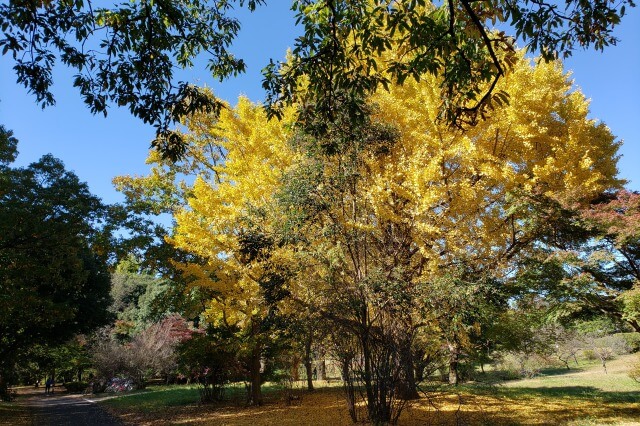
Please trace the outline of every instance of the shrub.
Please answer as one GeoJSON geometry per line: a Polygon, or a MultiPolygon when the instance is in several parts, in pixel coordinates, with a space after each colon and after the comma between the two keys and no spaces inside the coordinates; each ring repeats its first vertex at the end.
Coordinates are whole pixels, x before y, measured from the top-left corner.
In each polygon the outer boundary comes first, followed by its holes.
{"type": "Polygon", "coordinates": [[[584,358],[585,359],[591,361],[597,360],[598,358],[594,350],[590,349],[585,349],[587,350],[583,350],[582,354],[584,358]]]}
{"type": "Polygon", "coordinates": [[[539,374],[540,370],[550,365],[545,358],[537,354],[530,354],[518,351],[520,352],[513,352],[504,357],[500,365],[503,372],[502,376],[506,379],[525,378],[532,378],[539,374]]]}
{"type": "Polygon", "coordinates": [[[80,393],[85,391],[88,387],[88,383],[84,382],[72,381],[74,382],[68,382],[64,384],[64,386],[67,390],[68,392],[73,393],[80,393]]]}
{"type": "Polygon", "coordinates": [[[640,356],[638,356],[635,361],[631,366],[631,368],[628,373],[629,377],[631,377],[635,381],[640,383],[640,356]]]}
{"type": "Polygon", "coordinates": [[[619,333],[626,343],[631,353],[635,353],[640,351],[640,333],[636,332],[631,332],[627,333],[619,333]]]}
{"type": "Polygon", "coordinates": [[[596,345],[599,347],[606,347],[610,348],[614,355],[622,355],[627,354],[632,352],[631,348],[627,341],[623,336],[621,332],[617,334],[615,334],[596,339],[596,345]]]}
{"type": "Polygon", "coordinates": [[[172,315],[159,322],[152,324],[133,337],[130,343],[121,344],[113,338],[113,331],[108,329],[104,330],[97,335],[93,348],[93,361],[100,378],[109,379],[117,376],[131,379],[136,387],[144,388],[147,380],[155,376],[161,375],[167,377],[177,369],[176,348],[180,343],[189,339],[193,331],[189,329],[185,320],[177,315],[172,315]]]}
{"type": "Polygon", "coordinates": [[[225,386],[229,381],[243,377],[240,373],[241,367],[237,359],[237,354],[232,345],[225,344],[225,340],[206,334],[195,334],[192,338],[182,343],[177,347],[179,367],[181,371],[198,385],[201,403],[219,401],[224,398],[225,386]]]}

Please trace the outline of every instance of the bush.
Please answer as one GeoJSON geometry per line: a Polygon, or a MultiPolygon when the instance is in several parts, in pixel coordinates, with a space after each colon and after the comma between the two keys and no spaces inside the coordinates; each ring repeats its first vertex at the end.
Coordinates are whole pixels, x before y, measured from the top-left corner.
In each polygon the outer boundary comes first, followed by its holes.
{"type": "Polygon", "coordinates": [[[640,356],[638,356],[635,361],[632,365],[630,370],[628,373],[629,377],[631,377],[635,381],[640,383],[640,356]]]}
{"type": "Polygon", "coordinates": [[[620,333],[619,335],[623,338],[627,345],[631,353],[635,353],[640,351],[640,333],[636,332],[631,332],[627,333],[620,333]]]}
{"type": "Polygon", "coordinates": [[[200,395],[200,402],[204,403],[223,400],[226,384],[242,377],[240,365],[237,360],[235,348],[224,340],[210,334],[195,334],[192,338],[177,346],[179,370],[197,384],[200,395]]]}
{"type": "Polygon", "coordinates": [[[64,386],[67,390],[68,392],[73,393],[80,393],[85,391],[88,387],[88,383],[84,382],[72,381],[74,382],[68,382],[64,384],[64,386]]]}
{"type": "Polygon", "coordinates": [[[598,357],[595,352],[594,350],[588,349],[582,352],[583,358],[589,361],[593,361],[598,359],[598,357]]]}
{"type": "Polygon", "coordinates": [[[541,369],[548,367],[549,365],[548,361],[543,357],[537,354],[530,354],[522,352],[513,352],[505,356],[500,364],[500,366],[503,371],[503,375],[506,379],[525,378],[532,378],[538,375],[541,369]]]}
{"type": "Polygon", "coordinates": [[[618,333],[594,339],[591,345],[596,351],[597,355],[597,348],[609,348],[613,354],[618,355],[622,355],[626,354],[631,353],[631,348],[624,337],[622,333],[618,333]]]}

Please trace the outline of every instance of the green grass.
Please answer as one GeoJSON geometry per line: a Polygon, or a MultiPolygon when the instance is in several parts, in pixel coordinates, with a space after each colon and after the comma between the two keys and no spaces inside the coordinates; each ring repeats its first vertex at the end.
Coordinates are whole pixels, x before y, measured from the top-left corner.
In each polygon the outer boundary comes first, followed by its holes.
{"type": "Polygon", "coordinates": [[[115,409],[124,409],[134,407],[141,411],[152,411],[158,409],[176,406],[195,405],[199,399],[199,393],[195,386],[177,386],[168,386],[150,387],[146,389],[120,395],[103,401],[104,404],[115,409]]]}
{"type": "MultiPolygon", "coordinates": [[[[505,382],[497,387],[497,394],[511,399],[524,398],[580,399],[596,400],[602,403],[631,403],[640,401],[640,385],[623,372],[617,371],[606,374],[598,361],[585,361],[576,368],[569,370],[565,368],[556,368],[542,370],[539,376],[531,379],[524,379],[505,382]]],[[[618,363],[628,363],[631,358],[625,357],[615,361],[610,361],[610,367],[618,363]]],[[[473,384],[469,390],[473,390],[473,384]]]]}
{"type": "MultiPolygon", "coordinates": [[[[109,407],[119,410],[135,409],[135,411],[145,412],[149,412],[181,406],[193,406],[198,405],[200,397],[197,385],[170,385],[168,386],[151,386],[146,389],[134,391],[103,400],[102,403],[109,407]]],[[[243,385],[236,384],[225,387],[225,400],[244,400],[246,392],[243,385]]],[[[265,384],[262,388],[263,395],[266,397],[280,390],[278,386],[271,384],[265,384]]]]}

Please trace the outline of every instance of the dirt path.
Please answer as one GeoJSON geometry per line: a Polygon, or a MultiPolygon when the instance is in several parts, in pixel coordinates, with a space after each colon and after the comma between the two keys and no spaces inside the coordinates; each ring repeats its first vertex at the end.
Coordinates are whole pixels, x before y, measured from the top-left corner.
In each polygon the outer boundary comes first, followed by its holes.
{"type": "Polygon", "coordinates": [[[102,409],[94,402],[79,395],[73,395],[62,393],[55,393],[51,395],[45,395],[43,392],[26,395],[19,404],[28,407],[31,415],[31,424],[39,426],[61,426],[65,425],[74,426],[98,425],[103,426],[121,426],[123,423],[102,409]]]}

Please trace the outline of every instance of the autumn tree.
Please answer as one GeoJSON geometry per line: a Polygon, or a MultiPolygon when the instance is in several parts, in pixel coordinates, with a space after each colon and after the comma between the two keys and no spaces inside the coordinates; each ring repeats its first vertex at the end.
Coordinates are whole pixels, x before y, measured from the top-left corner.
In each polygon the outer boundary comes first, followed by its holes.
{"type": "Polygon", "coordinates": [[[279,105],[291,102],[308,102],[314,114],[319,114],[331,121],[336,107],[342,103],[348,103],[352,120],[362,118],[368,96],[392,84],[402,84],[408,79],[420,79],[426,75],[439,76],[441,102],[439,108],[440,117],[457,126],[473,125],[489,111],[492,102],[506,100],[510,91],[497,89],[496,85],[512,66],[516,37],[522,39],[530,49],[546,60],[570,56],[574,49],[592,47],[600,50],[617,41],[612,32],[624,14],[626,5],[635,6],[632,1],[611,5],[604,1],[589,2],[567,1],[562,6],[535,1],[505,1],[475,2],[450,0],[445,2],[376,0],[320,0],[292,2],[304,32],[296,41],[292,59],[282,63],[271,63],[266,69],[263,87],[267,90],[271,111],[276,114],[279,105]],[[298,80],[302,75],[308,83],[301,91],[298,80]],[[512,30],[495,31],[495,26],[512,30]]]}
{"type": "Polygon", "coordinates": [[[602,311],[631,325],[635,331],[640,332],[640,229],[638,224],[640,219],[640,194],[626,190],[621,190],[604,199],[600,200],[581,212],[582,218],[588,228],[596,232],[595,245],[589,247],[589,259],[583,267],[584,272],[589,274],[605,300],[598,306],[602,311]],[[608,307],[606,299],[613,302],[617,309],[608,307]]]}
{"type": "MultiPolygon", "coordinates": [[[[288,276],[285,261],[281,267],[278,251],[278,237],[274,234],[273,195],[278,187],[283,172],[293,159],[286,143],[288,132],[280,121],[268,121],[264,110],[241,98],[236,108],[223,110],[218,120],[214,115],[198,114],[190,117],[186,123],[191,132],[187,137],[189,143],[183,162],[171,164],[152,152],[156,166],[150,176],[137,179],[124,177],[119,180],[122,188],[134,195],[139,188],[149,188],[149,194],[166,194],[171,197],[181,198],[174,213],[177,227],[170,240],[174,246],[193,255],[191,261],[177,262],[178,269],[190,280],[189,287],[201,287],[211,292],[211,297],[206,303],[205,318],[213,325],[234,331],[238,339],[244,342],[241,352],[246,361],[250,375],[252,404],[261,404],[261,360],[269,346],[275,342],[278,327],[279,303],[286,294],[285,286],[288,276]]],[[[153,203],[162,200],[149,197],[139,197],[153,203]]]]}
{"type": "Polygon", "coordinates": [[[237,328],[247,340],[254,363],[252,376],[257,385],[258,360],[265,344],[278,335],[264,320],[300,308],[314,312],[332,324],[332,339],[343,362],[345,377],[362,379],[362,391],[369,420],[390,422],[398,416],[404,400],[400,390],[412,380],[412,345],[421,329],[427,328],[443,306],[437,302],[435,282],[451,271],[471,265],[468,282],[478,282],[483,277],[500,277],[517,256],[549,233],[563,205],[584,205],[608,188],[617,188],[616,152],[618,145],[606,127],[587,118],[588,104],[579,91],[575,91],[557,63],[533,65],[518,52],[511,71],[496,86],[497,91],[509,87],[513,100],[493,103],[494,113],[464,132],[439,119],[441,80],[434,76],[393,86],[368,98],[365,122],[352,122],[348,101],[329,123],[321,116],[309,116],[296,127],[294,109],[288,109],[284,121],[268,120],[261,109],[242,98],[235,109],[224,110],[219,118],[201,113],[186,118],[189,157],[173,167],[152,153],[156,165],[149,177],[121,181],[134,194],[137,189],[154,188],[149,194],[166,194],[179,198],[173,244],[199,260],[182,265],[195,286],[207,287],[214,292],[206,313],[210,322],[237,328]],[[194,172],[192,178],[176,183],[176,171],[194,172]]]}
{"type": "Polygon", "coordinates": [[[410,345],[415,333],[441,306],[427,307],[436,281],[453,269],[472,264],[476,277],[499,275],[524,250],[530,249],[553,225],[562,205],[586,203],[603,191],[620,184],[615,177],[617,144],[606,127],[587,118],[588,105],[580,92],[574,92],[558,64],[538,64],[535,68],[520,54],[511,71],[497,89],[508,86],[513,98],[509,104],[496,104],[494,114],[463,133],[439,120],[440,80],[430,77],[418,82],[407,81],[370,97],[367,123],[361,127],[350,121],[348,111],[341,116],[337,110],[333,122],[310,118],[293,144],[306,155],[296,166],[302,183],[288,186],[307,190],[292,197],[285,211],[304,209],[302,235],[318,235],[310,250],[324,271],[321,282],[326,296],[317,299],[317,309],[340,325],[340,333],[353,336],[362,365],[351,366],[362,379],[369,419],[392,422],[396,385],[408,377],[400,368],[402,348],[410,345]],[[380,377],[377,361],[391,367],[380,377]]]}

